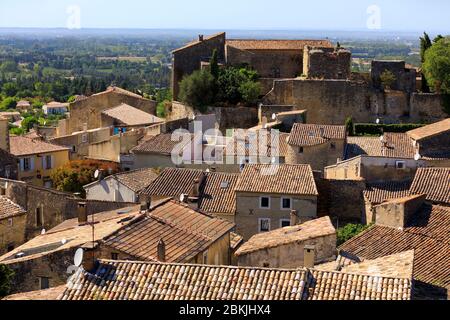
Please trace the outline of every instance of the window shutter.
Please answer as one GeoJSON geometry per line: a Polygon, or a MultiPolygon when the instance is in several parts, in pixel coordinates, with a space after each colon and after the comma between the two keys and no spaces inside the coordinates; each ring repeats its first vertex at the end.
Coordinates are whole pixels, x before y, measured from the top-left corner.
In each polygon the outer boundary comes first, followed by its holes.
{"type": "Polygon", "coordinates": [[[50,165],[50,169],[53,169],[55,165],[55,159],[53,155],[51,155],[50,160],[51,161],[50,165]]]}
{"type": "Polygon", "coordinates": [[[30,160],[30,171],[34,171],[35,167],[34,166],[34,157],[31,157],[30,160]]]}
{"type": "Polygon", "coordinates": [[[42,169],[45,170],[46,169],[46,165],[47,161],[46,160],[46,156],[43,156],[42,159],[42,169]]]}
{"type": "Polygon", "coordinates": [[[21,159],[19,160],[20,164],[20,171],[22,171],[23,173],[24,169],[24,159],[21,159]]]}

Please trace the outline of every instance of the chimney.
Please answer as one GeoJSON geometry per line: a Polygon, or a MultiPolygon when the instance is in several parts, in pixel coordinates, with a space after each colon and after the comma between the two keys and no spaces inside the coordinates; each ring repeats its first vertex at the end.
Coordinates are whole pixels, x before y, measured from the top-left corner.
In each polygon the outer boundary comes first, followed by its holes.
{"type": "Polygon", "coordinates": [[[148,199],[144,201],[141,201],[140,207],[140,211],[143,211],[148,212],[149,209],[150,211],[151,205],[151,201],[152,200],[148,199]]]}
{"type": "Polygon", "coordinates": [[[162,238],[161,238],[158,243],[157,246],[157,257],[158,261],[163,262],[165,262],[165,244],[162,238]]]}
{"type": "Polygon", "coordinates": [[[85,271],[93,271],[96,265],[95,252],[97,248],[98,244],[97,242],[93,243],[89,241],[82,246],[83,252],[82,266],[85,271]]]}
{"type": "Polygon", "coordinates": [[[200,34],[199,36],[198,34],[198,41],[201,42],[204,40],[204,36],[200,34]]]}
{"type": "Polygon", "coordinates": [[[79,202],[78,205],[78,224],[81,225],[86,224],[87,222],[87,216],[86,203],[84,202],[79,202]]]}
{"type": "Polygon", "coordinates": [[[307,268],[313,268],[315,263],[315,246],[313,245],[304,245],[304,267],[307,268]]]}
{"type": "Polygon", "coordinates": [[[398,198],[386,201],[378,205],[374,206],[374,210],[375,222],[378,225],[402,229],[406,227],[408,222],[409,218],[417,213],[425,202],[426,196],[425,194],[420,195],[415,195],[409,196],[402,198],[398,198]]]}
{"type": "Polygon", "coordinates": [[[103,180],[104,176],[104,169],[98,169],[99,174],[98,175],[98,181],[99,181],[103,180]]]}
{"type": "Polygon", "coordinates": [[[291,210],[290,215],[290,226],[294,226],[298,224],[299,222],[298,216],[297,215],[297,211],[295,210],[291,210]]]}

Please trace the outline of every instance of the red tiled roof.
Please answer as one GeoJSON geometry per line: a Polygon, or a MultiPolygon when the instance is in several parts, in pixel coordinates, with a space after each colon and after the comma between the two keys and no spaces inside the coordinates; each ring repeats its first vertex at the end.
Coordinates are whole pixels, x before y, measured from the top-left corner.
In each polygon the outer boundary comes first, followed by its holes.
{"type": "Polygon", "coordinates": [[[310,146],[322,144],[326,142],[331,139],[340,139],[344,140],[346,137],[346,130],[345,126],[327,125],[307,124],[295,123],[290,133],[288,142],[290,145],[301,146],[310,146]]]}
{"type": "Polygon", "coordinates": [[[133,153],[138,153],[143,154],[150,153],[154,153],[166,155],[170,155],[176,146],[182,148],[177,151],[181,152],[183,147],[187,145],[189,142],[184,143],[183,140],[177,140],[174,138],[175,141],[172,141],[172,134],[168,133],[164,134],[160,134],[155,136],[145,138],[140,144],[130,150],[133,153]]]}
{"type": "Polygon", "coordinates": [[[404,158],[413,159],[416,153],[413,144],[413,142],[406,133],[384,133],[384,142],[381,141],[379,137],[348,137],[347,142],[346,159],[352,158],[361,155],[396,158],[404,158]]]}
{"type": "Polygon", "coordinates": [[[7,196],[1,196],[0,194],[0,219],[10,218],[18,215],[25,214],[26,210],[6,197],[7,196]]]}
{"type": "Polygon", "coordinates": [[[393,181],[387,181],[380,183],[374,183],[368,184],[366,189],[363,192],[365,199],[373,204],[378,204],[390,199],[398,198],[402,198],[410,195],[410,191],[411,181],[399,181],[401,182],[393,181]]]}
{"type": "Polygon", "coordinates": [[[450,205],[450,168],[448,167],[437,168],[436,166],[431,168],[418,168],[415,175],[413,182],[411,186],[411,192],[417,194],[427,194],[427,200],[439,203],[444,203],[450,205]]]}
{"type": "Polygon", "coordinates": [[[122,124],[128,126],[149,125],[151,124],[163,122],[164,120],[153,115],[131,106],[123,103],[115,107],[102,111],[102,115],[103,114],[115,119],[122,124]]]}
{"type": "Polygon", "coordinates": [[[244,50],[303,50],[305,46],[326,47],[331,47],[333,46],[329,40],[286,40],[280,39],[270,40],[242,39],[230,39],[226,41],[226,45],[239,49],[244,50]]]}
{"type": "Polygon", "coordinates": [[[428,125],[415,129],[411,130],[407,132],[407,135],[413,139],[416,140],[420,141],[422,139],[430,137],[438,134],[442,134],[446,132],[450,133],[450,118],[448,118],[441,121],[428,125]]]}
{"type": "Polygon", "coordinates": [[[250,164],[245,166],[238,180],[236,191],[247,192],[265,193],[288,194],[316,195],[318,194],[311,167],[303,164],[297,165],[291,165],[285,164],[277,165],[255,164],[250,164]]]}
{"type": "Polygon", "coordinates": [[[23,156],[44,153],[48,153],[60,151],[68,151],[69,148],[57,145],[38,139],[33,139],[21,136],[10,136],[10,152],[15,156],[23,156]]]}

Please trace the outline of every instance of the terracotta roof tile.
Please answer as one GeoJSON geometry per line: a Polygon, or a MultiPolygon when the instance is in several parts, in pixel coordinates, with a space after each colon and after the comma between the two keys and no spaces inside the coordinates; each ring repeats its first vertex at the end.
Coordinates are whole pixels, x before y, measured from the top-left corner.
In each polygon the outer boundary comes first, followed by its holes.
{"type": "Polygon", "coordinates": [[[179,140],[172,141],[172,134],[168,133],[166,134],[160,134],[155,136],[145,137],[142,142],[135,147],[131,149],[131,153],[141,153],[139,154],[153,153],[167,155],[171,155],[171,153],[177,145],[181,148],[177,150],[181,153],[182,151],[181,149],[190,142],[186,142],[183,146],[183,142],[179,140]]]}
{"type": "Polygon", "coordinates": [[[441,121],[428,125],[415,129],[411,130],[407,132],[407,135],[413,139],[416,140],[420,141],[422,139],[430,137],[435,135],[440,134],[447,132],[449,132],[450,134],[450,118],[448,118],[441,121]]]}
{"type": "Polygon", "coordinates": [[[15,156],[23,156],[44,153],[48,153],[60,151],[68,151],[69,148],[57,145],[37,139],[33,139],[21,136],[10,136],[10,145],[11,153],[15,156]]]}
{"type": "Polygon", "coordinates": [[[251,237],[248,241],[243,244],[235,254],[239,256],[251,253],[257,251],[285,245],[291,243],[301,242],[309,239],[336,234],[336,231],[331,222],[330,217],[324,217],[305,222],[299,225],[281,228],[268,232],[257,234],[251,237]]]}
{"type": "Polygon", "coordinates": [[[378,204],[383,202],[389,199],[400,198],[405,197],[410,195],[410,191],[411,181],[385,181],[387,182],[375,183],[367,184],[366,188],[363,192],[364,198],[368,201],[373,204],[378,204]]]}
{"type": "Polygon", "coordinates": [[[190,169],[174,168],[168,167],[163,170],[160,174],[142,193],[148,195],[162,196],[178,198],[181,194],[190,194],[195,179],[203,180],[206,173],[201,170],[194,169],[190,169]]]}
{"type": "Polygon", "coordinates": [[[59,286],[47,289],[27,292],[23,292],[7,296],[0,300],[37,300],[41,301],[46,300],[57,300],[58,297],[63,293],[65,289],[65,285],[61,285],[59,286]]]}
{"type": "Polygon", "coordinates": [[[450,258],[448,254],[450,251],[450,208],[438,206],[431,206],[425,205],[408,222],[407,227],[402,230],[376,225],[373,226],[343,244],[339,249],[343,251],[364,259],[374,259],[410,250],[414,250],[414,269],[413,273],[414,279],[431,284],[445,287],[450,285],[450,258]]]}
{"type": "Polygon", "coordinates": [[[327,40],[267,40],[245,39],[230,39],[226,41],[226,45],[243,50],[303,50],[305,46],[332,47],[331,41],[327,40]]]}
{"type": "Polygon", "coordinates": [[[307,124],[295,123],[293,127],[289,136],[288,144],[298,146],[310,146],[322,144],[326,142],[331,139],[340,139],[344,140],[346,137],[346,130],[345,126],[327,125],[307,124]]]}
{"type": "MultiPolygon", "coordinates": [[[[139,192],[143,189],[149,186],[158,176],[158,175],[153,168],[143,168],[134,170],[123,172],[111,175],[104,179],[115,179],[130,189],[135,192],[139,192]]],[[[97,181],[84,186],[84,188],[89,188],[87,187],[100,183],[97,181]]]]}
{"type": "Polygon", "coordinates": [[[288,152],[288,146],[287,141],[290,135],[285,133],[279,133],[278,136],[264,130],[257,130],[255,131],[247,131],[246,136],[242,137],[235,135],[228,141],[225,150],[225,155],[252,156],[266,156],[268,157],[277,156],[285,157],[288,152]]]}
{"type": "Polygon", "coordinates": [[[153,115],[131,106],[123,103],[115,107],[102,111],[102,114],[106,115],[117,120],[120,124],[128,126],[149,125],[151,124],[163,122],[164,120],[153,115]]]}
{"type": "Polygon", "coordinates": [[[13,217],[19,215],[25,214],[26,210],[20,206],[9,199],[5,196],[0,195],[0,219],[3,219],[13,217]]]}
{"type": "Polygon", "coordinates": [[[409,300],[411,296],[411,283],[409,279],[366,276],[349,274],[337,272],[325,272],[316,270],[300,269],[295,270],[255,268],[227,266],[217,266],[144,262],[101,260],[93,274],[80,270],[69,279],[69,283],[64,293],[59,298],[63,300],[245,300],[293,300],[372,299],[409,300]]]}
{"type": "Polygon", "coordinates": [[[437,203],[441,203],[450,204],[450,168],[448,167],[437,168],[437,167],[431,168],[418,168],[415,175],[410,191],[416,194],[427,194],[427,200],[432,201],[437,203]]]}
{"type": "Polygon", "coordinates": [[[303,164],[299,165],[290,165],[286,164],[276,165],[254,164],[245,165],[245,166],[237,182],[236,191],[247,192],[286,194],[293,194],[316,195],[318,194],[311,167],[303,164]]]}
{"type": "Polygon", "coordinates": [[[415,152],[413,145],[413,141],[408,137],[406,133],[384,133],[384,144],[379,137],[348,137],[347,141],[346,160],[360,155],[399,158],[414,158],[415,152]]]}

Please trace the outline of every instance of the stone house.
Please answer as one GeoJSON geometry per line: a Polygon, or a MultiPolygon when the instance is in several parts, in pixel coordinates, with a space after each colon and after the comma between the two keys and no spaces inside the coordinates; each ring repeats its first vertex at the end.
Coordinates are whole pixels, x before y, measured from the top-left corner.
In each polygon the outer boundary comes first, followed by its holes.
{"type": "Polygon", "coordinates": [[[305,46],[303,58],[303,75],[308,78],[331,79],[349,79],[351,76],[351,64],[352,60],[350,51],[342,48],[324,47],[319,47],[305,46]]]}
{"type": "Polygon", "coordinates": [[[343,158],[346,145],[347,134],[345,126],[320,125],[296,123],[293,127],[288,140],[289,147],[286,158],[286,163],[291,164],[309,164],[315,170],[320,170],[329,165],[335,164],[337,160],[343,158]]]}
{"type": "Polygon", "coordinates": [[[258,233],[266,232],[291,225],[291,211],[295,209],[298,223],[306,221],[316,218],[317,212],[317,198],[318,194],[311,167],[308,165],[290,165],[286,164],[278,165],[254,165],[250,164],[245,166],[239,178],[235,188],[236,194],[236,211],[235,220],[237,233],[243,236],[244,240],[248,240],[252,236],[258,233]]]}
{"type": "Polygon", "coordinates": [[[26,112],[31,110],[32,108],[30,102],[26,100],[21,100],[17,102],[16,109],[22,112],[26,112]]]}
{"type": "Polygon", "coordinates": [[[33,139],[21,136],[12,136],[10,139],[10,152],[19,159],[19,168],[18,179],[24,181],[40,186],[52,187],[51,174],[58,168],[69,162],[69,148],[57,145],[44,141],[39,138],[33,139]]]}
{"type": "Polygon", "coordinates": [[[95,214],[88,219],[95,221],[94,225],[87,223],[88,217],[84,204],[80,204],[78,211],[78,218],[66,220],[54,228],[37,236],[29,241],[0,257],[0,262],[10,267],[15,273],[12,285],[12,293],[45,289],[65,284],[69,276],[75,271],[74,260],[75,251],[79,248],[85,246],[85,259],[93,261],[87,257],[93,254],[92,245],[126,225],[139,214],[139,210],[117,210],[95,214]],[[93,232],[93,225],[96,231],[93,232]]]}
{"type": "Polygon", "coordinates": [[[336,231],[331,222],[330,218],[327,216],[320,218],[308,221],[298,225],[294,225],[278,229],[261,234],[254,235],[236,251],[237,261],[239,266],[282,268],[314,267],[314,265],[336,259],[336,231]]]}
{"type": "Polygon", "coordinates": [[[101,125],[102,111],[112,108],[124,103],[150,114],[155,114],[156,110],[156,101],[146,99],[139,95],[123,89],[111,86],[105,91],[86,97],[77,100],[69,104],[70,118],[59,121],[58,136],[65,135],[69,135],[74,132],[99,128],[101,125]]]}
{"type": "Polygon", "coordinates": [[[231,248],[230,231],[234,228],[234,224],[199,211],[191,209],[189,205],[166,199],[156,204],[147,212],[124,227],[108,236],[101,242],[99,252],[97,256],[108,259],[121,260],[157,261],[168,262],[219,265],[229,265],[231,261],[231,248]]]}
{"type": "MultiPolygon", "coordinates": [[[[12,250],[18,244],[22,244],[25,240],[25,235],[23,231],[25,227],[26,221],[26,212],[24,208],[13,202],[4,195],[0,194],[0,255],[12,250]]],[[[4,192],[4,189],[0,189],[1,192],[4,192]]]]}
{"type": "Polygon", "coordinates": [[[42,109],[45,115],[62,115],[68,112],[69,104],[70,103],[52,102],[51,102],[44,105],[43,105],[42,109]]]}
{"type": "Polygon", "coordinates": [[[144,111],[131,106],[124,103],[109,109],[103,110],[101,113],[101,127],[113,127],[113,134],[116,134],[120,132],[125,132],[134,128],[138,128],[148,126],[159,123],[164,122],[164,120],[144,111]]]}
{"type": "Polygon", "coordinates": [[[426,204],[424,195],[415,195],[407,197],[386,201],[375,207],[375,224],[348,241],[338,248],[343,255],[353,257],[361,261],[366,260],[371,260],[407,251],[414,250],[413,270],[414,288],[414,296],[419,299],[447,299],[447,294],[450,284],[450,272],[448,260],[449,245],[450,211],[448,207],[426,204]]]}
{"type": "Polygon", "coordinates": [[[0,149],[0,178],[17,179],[18,177],[18,159],[12,155],[7,151],[2,149],[0,149]]]}
{"type": "Polygon", "coordinates": [[[153,201],[162,199],[168,197],[179,199],[183,194],[183,201],[187,203],[191,208],[200,210],[207,213],[234,223],[235,219],[236,204],[235,187],[239,177],[238,173],[208,172],[198,169],[170,168],[170,167],[163,170],[159,176],[145,189],[141,193],[141,197],[149,199],[153,201]]]}
{"type": "Polygon", "coordinates": [[[82,187],[86,190],[86,199],[93,200],[124,202],[138,202],[140,192],[151,184],[158,176],[154,169],[148,168],[140,169],[118,173],[105,178],[99,177],[100,179],[82,187]]]}

